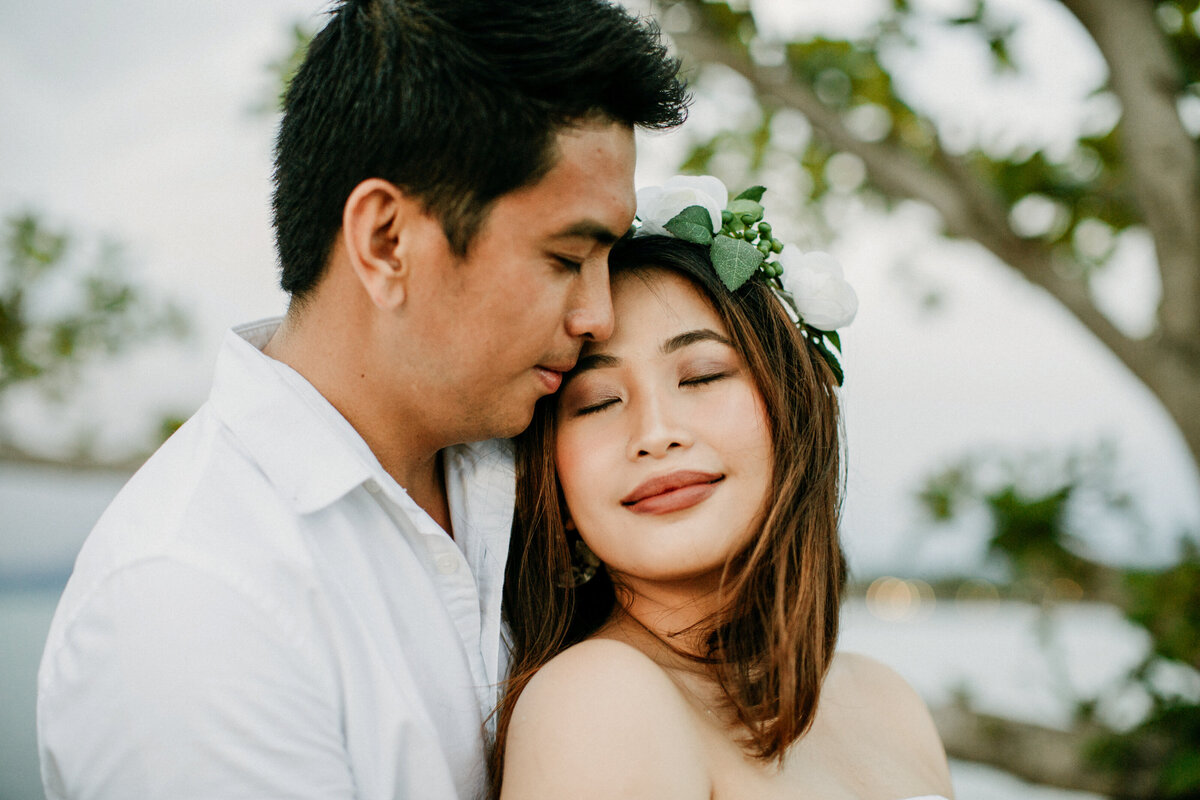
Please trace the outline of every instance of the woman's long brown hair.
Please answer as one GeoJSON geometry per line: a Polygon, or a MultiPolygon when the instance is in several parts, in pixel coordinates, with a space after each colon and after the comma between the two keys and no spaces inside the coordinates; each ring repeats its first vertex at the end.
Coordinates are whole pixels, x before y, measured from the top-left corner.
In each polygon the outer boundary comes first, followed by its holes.
{"type": "MultiPolygon", "coordinates": [[[[813,722],[822,682],[831,661],[837,637],[840,596],[845,583],[845,564],[838,537],[841,489],[839,408],[834,373],[807,343],[767,284],[753,279],[731,294],[715,275],[706,248],[663,236],[621,239],[610,255],[610,274],[633,272],[649,278],[656,269],[679,273],[694,283],[715,307],[762,394],[771,428],[774,453],[772,492],[762,516],[761,531],[729,563],[722,592],[727,601],[719,612],[701,624],[707,649],[695,658],[711,670],[734,717],[744,726],[746,751],[761,759],[779,759],[813,722]]],[[[511,641],[510,673],[497,714],[497,739],[491,759],[493,788],[499,790],[508,728],[518,697],[536,671],[558,653],[594,633],[611,615],[617,602],[613,584],[603,569],[588,584],[570,588],[571,536],[563,525],[565,505],[555,471],[556,397],[540,400],[529,429],[518,438],[516,509],[506,573],[503,612],[511,641]]]]}

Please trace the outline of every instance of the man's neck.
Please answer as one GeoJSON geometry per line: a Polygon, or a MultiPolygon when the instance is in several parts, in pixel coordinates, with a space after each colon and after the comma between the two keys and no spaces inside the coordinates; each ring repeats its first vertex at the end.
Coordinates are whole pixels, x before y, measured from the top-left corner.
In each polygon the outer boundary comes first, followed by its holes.
{"type": "Polygon", "coordinates": [[[362,340],[355,332],[321,320],[309,319],[299,325],[290,313],[262,352],[287,365],[306,379],[353,427],[372,451],[383,468],[448,534],[453,535],[447,499],[441,450],[446,445],[423,429],[420,408],[406,405],[403,398],[381,396],[368,377],[371,371],[358,361],[363,351],[353,343],[362,340]]]}
{"type": "MultiPolygon", "coordinates": [[[[453,532],[446,489],[443,450],[437,450],[427,457],[415,462],[411,457],[411,453],[401,452],[390,453],[382,441],[378,446],[364,435],[364,439],[371,448],[383,467],[406,491],[412,500],[419,506],[453,538],[453,532]]],[[[347,417],[353,426],[354,421],[347,417]]]]}

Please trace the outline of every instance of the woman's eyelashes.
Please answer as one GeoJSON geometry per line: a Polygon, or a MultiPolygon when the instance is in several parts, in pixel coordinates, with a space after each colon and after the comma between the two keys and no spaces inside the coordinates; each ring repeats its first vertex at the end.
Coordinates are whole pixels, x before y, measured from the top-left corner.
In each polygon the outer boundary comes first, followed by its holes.
{"type": "Polygon", "coordinates": [[[619,398],[615,397],[609,397],[604,399],[588,403],[576,409],[573,416],[585,416],[597,413],[614,405],[619,402],[619,398]]]}
{"type": "Polygon", "coordinates": [[[686,360],[678,366],[678,384],[682,387],[694,387],[714,383],[724,379],[733,377],[740,373],[740,367],[737,362],[729,358],[723,353],[718,353],[712,355],[704,356],[686,360]]]}
{"type": "MultiPolygon", "coordinates": [[[[598,413],[613,407],[622,401],[622,391],[609,388],[598,388],[589,391],[581,392],[582,396],[566,404],[569,415],[579,417],[598,413]]],[[[685,389],[702,387],[734,376],[737,372],[736,368],[726,367],[703,367],[705,368],[686,370],[677,381],[678,388],[685,389]]]]}
{"type": "Polygon", "coordinates": [[[708,372],[683,378],[679,382],[679,386],[697,386],[712,383],[731,376],[730,371],[720,371],[708,372]]]}

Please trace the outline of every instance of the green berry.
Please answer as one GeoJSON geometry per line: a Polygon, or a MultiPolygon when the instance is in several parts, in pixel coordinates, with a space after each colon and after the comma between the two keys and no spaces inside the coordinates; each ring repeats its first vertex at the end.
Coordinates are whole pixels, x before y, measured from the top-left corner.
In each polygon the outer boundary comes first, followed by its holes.
{"type": "Polygon", "coordinates": [[[732,212],[728,210],[723,210],[721,213],[722,224],[725,226],[729,226],[733,221],[734,217],[732,212]]]}
{"type": "Polygon", "coordinates": [[[763,221],[758,225],[758,229],[761,235],[765,236],[769,236],[772,230],[772,226],[768,222],[763,221]]]}
{"type": "Polygon", "coordinates": [[[776,239],[772,239],[770,244],[772,252],[776,253],[780,253],[783,248],[783,242],[776,239]]]}
{"type": "Polygon", "coordinates": [[[755,219],[754,215],[750,214],[742,214],[741,219],[743,223],[748,226],[752,225],[754,223],[755,219]]]}
{"type": "Polygon", "coordinates": [[[769,242],[763,241],[758,243],[757,248],[760,253],[765,257],[770,254],[771,250],[769,242]]]}

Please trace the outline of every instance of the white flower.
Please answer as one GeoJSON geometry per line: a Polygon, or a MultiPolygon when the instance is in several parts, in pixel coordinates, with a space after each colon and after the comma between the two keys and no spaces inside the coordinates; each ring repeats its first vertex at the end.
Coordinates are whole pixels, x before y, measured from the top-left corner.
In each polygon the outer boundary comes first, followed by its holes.
{"type": "Polygon", "coordinates": [[[690,176],[676,175],[660,186],[647,186],[637,191],[637,216],[642,222],[642,231],[646,233],[670,235],[663,226],[684,209],[693,205],[699,205],[708,210],[712,220],[712,230],[714,234],[722,228],[721,213],[728,201],[728,190],[718,178],[711,176],[690,176]]]}
{"type": "Polygon", "coordinates": [[[777,260],[785,268],[782,278],[784,289],[792,295],[799,313],[804,323],[822,331],[833,331],[851,324],[858,310],[858,299],[856,293],[843,276],[843,271],[837,260],[827,253],[817,251],[802,253],[793,245],[786,245],[777,260]]]}

